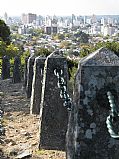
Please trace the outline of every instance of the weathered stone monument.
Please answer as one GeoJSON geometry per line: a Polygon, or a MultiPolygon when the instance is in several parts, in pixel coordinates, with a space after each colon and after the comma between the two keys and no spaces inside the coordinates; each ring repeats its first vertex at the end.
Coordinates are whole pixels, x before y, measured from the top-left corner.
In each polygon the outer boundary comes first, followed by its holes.
{"type": "Polygon", "coordinates": [[[21,60],[20,57],[16,56],[14,59],[14,63],[13,72],[13,83],[17,83],[21,82],[21,72],[20,68],[21,64],[21,60]]]}
{"type": "Polygon", "coordinates": [[[3,80],[4,79],[10,78],[10,64],[9,57],[5,55],[3,58],[2,63],[2,76],[1,74],[3,80]]]}
{"type": "Polygon", "coordinates": [[[39,148],[50,149],[55,149],[64,150],[65,148],[65,138],[67,127],[68,113],[67,109],[63,106],[63,99],[60,98],[60,90],[57,85],[58,80],[54,72],[55,69],[62,70],[63,72],[65,81],[67,81],[67,76],[66,59],[62,57],[53,55],[51,56],[52,55],[48,56],[45,62],[44,73],[43,78],[42,93],[41,97],[40,114],[40,122],[39,126],[40,134],[39,144],[39,148]]]}
{"type": "Polygon", "coordinates": [[[27,57],[26,56],[25,61],[24,74],[24,84],[23,85],[25,89],[27,85],[27,74],[28,68],[27,67],[28,65],[27,64],[29,57],[27,57]]]}
{"type": "Polygon", "coordinates": [[[42,89],[43,72],[44,70],[44,63],[46,58],[42,57],[38,56],[40,57],[36,57],[35,59],[34,66],[34,73],[32,85],[32,89],[31,102],[30,113],[33,114],[39,114],[40,110],[41,95],[42,89]]]}
{"type": "Polygon", "coordinates": [[[32,87],[33,73],[33,67],[35,58],[36,57],[32,56],[30,57],[29,58],[27,64],[27,83],[26,88],[27,98],[30,98],[31,97],[32,87]]]}
{"type": "Polygon", "coordinates": [[[78,71],[76,75],[75,82],[74,98],[74,102],[69,121],[67,135],[67,159],[119,159],[119,141],[112,137],[116,132],[118,137],[119,128],[119,121],[118,114],[115,118],[112,114],[117,112],[112,112],[113,102],[110,106],[107,96],[107,92],[109,91],[113,94],[116,107],[117,111],[119,111],[119,57],[109,50],[105,48],[102,48],[86,57],[79,62],[79,66],[78,71]],[[109,120],[109,118],[106,118],[110,115],[110,121],[107,123],[112,124],[112,128],[109,124],[108,126],[106,121],[109,120]],[[111,109],[111,116],[110,114],[111,109]]]}

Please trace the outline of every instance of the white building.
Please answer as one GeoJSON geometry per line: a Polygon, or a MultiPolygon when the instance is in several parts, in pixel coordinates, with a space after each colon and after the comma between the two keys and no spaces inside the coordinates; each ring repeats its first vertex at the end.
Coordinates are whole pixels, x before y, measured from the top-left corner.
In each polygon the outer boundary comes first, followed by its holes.
{"type": "Polygon", "coordinates": [[[110,26],[102,26],[101,29],[102,34],[105,36],[109,35],[112,36],[115,32],[115,28],[110,26]]]}

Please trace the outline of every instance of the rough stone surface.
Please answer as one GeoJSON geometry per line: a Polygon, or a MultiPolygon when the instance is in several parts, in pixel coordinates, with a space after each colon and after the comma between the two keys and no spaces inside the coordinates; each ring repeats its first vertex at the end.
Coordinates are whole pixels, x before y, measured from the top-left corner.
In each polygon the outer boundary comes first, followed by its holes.
{"type": "Polygon", "coordinates": [[[41,57],[37,57],[36,59],[35,57],[34,68],[34,73],[32,85],[32,90],[31,101],[31,105],[30,110],[31,114],[39,114],[40,108],[41,97],[42,85],[43,73],[44,67],[44,63],[46,58],[41,57]]]}
{"type": "Polygon", "coordinates": [[[75,79],[74,102],[74,107],[71,112],[69,122],[67,136],[67,159],[90,159],[88,158],[95,159],[118,159],[119,151],[119,142],[116,140],[111,138],[106,125],[106,120],[108,116],[110,111],[110,107],[106,93],[110,90],[115,98],[115,103],[118,108],[119,98],[119,57],[114,54],[114,53],[110,51],[105,48],[101,48],[101,49],[91,54],[79,62],[79,68],[75,79]]]}
{"type": "Polygon", "coordinates": [[[32,56],[30,57],[29,57],[27,65],[27,83],[26,88],[27,98],[30,98],[31,97],[32,87],[33,73],[33,67],[35,58],[36,57],[32,56]]]}
{"type": "Polygon", "coordinates": [[[28,72],[27,66],[28,58],[30,57],[26,57],[25,60],[24,75],[24,84],[23,85],[25,89],[27,85],[27,70],[28,72]]]}
{"type": "Polygon", "coordinates": [[[41,103],[40,110],[40,139],[39,148],[51,149],[55,149],[64,150],[65,148],[65,137],[67,128],[67,124],[68,114],[67,110],[63,105],[63,101],[64,100],[60,99],[60,90],[57,85],[57,78],[54,74],[54,69],[62,69],[64,73],[64,77],[67,82],[67,74],[66,62],[65,58],[61,57],[53,57],[53,56],[47,60],[47,72],[46,77],[45,88],[44,90],[42,86],[42,95],[41,99],[44,101],[41,103]]]}
{"type": "Polygon", "coordinates": [[[21,82],[21,73],[20,69],[21,65],[21,61],[20,57],[16,56],[14,59],[14,63],[13,74],[13,83],[17,83],[21,82]]]}
{"type": "Polygon", "coordinates": [[[10,64],[9,57],[5,55],[3,58],[2,63],[2,75],[1,75],[3,80],[9,78],[10,78],[10,64]]]}

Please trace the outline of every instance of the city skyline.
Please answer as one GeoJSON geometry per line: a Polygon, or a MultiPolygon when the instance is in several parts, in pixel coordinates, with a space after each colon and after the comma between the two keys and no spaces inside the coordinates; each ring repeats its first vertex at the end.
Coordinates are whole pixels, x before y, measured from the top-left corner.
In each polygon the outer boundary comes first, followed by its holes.
{"type": "Polygon", "coordinates": [[[97,0],[89,0],[69,0],[71,1],[65,0],[56,1],[54,0],[42,0],[44,1],[39,0],[35,0],[31,1],[25,0],[5,0],[1,1],[0,15],[3,16],[6,11],[9,17],[10,16],[19,16],[23,13],[34,13],[38,15],[57,15],[62,16],[74,14],[79,15],[90,15],[94,14],[99,15],[119,15],[119,10],[118,8],[119,4],[119,0],[97,0]]]}

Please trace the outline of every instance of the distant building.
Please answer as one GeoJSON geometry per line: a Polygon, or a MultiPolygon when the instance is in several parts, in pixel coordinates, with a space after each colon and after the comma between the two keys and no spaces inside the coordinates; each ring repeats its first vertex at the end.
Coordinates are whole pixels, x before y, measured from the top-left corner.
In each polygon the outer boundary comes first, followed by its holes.
{"type": "Polygon", "coordinates": [[[6,12],[5,12],[4,16],[4,20],[7,25],[8,20],[8,16],[6,12]]]}
{"type": "Polygon", "coordinates": [[[111,37],[115,32],[115,28],[110,26],[102,26],[101,31],[104,36],[110,35],[111,37]]]}
{"type": "Polygon", "coordinates": [[[103,16],[101,19],[101,23],[103,26],[107,24],[106,20],[103,16]]]}
{"type": "Polygon", "coordinates": [[[51,35],[51,27],[46,26],[45,29],[45,33],[49,35],[51,35]]]}
{"type": "Polygon", "coordinates": [[[56,16],[50,17],[51,16],[47,16],[45,19],[45,26],[46,24],[45,30],[46,34],[51,35],[52,34],[56,34],[58,31],[58,21],[56,16]]]}
{"type": "Polygon", "coordinates": [[[97,22],[96,15],[93,14],[91,18],[92,25],[93,24],[97,22]]]}
{"type": "Polygon", "coordinates": [[[85,26],[86,22],[86,16],[84,16],[83,19],[83,23],[85,26]]]}
{"type": "Polygon", "coordinates": [[[29,25],[30,24],[34,22],[34,20],[35,22],[37,17],[36,14],[28,13],[27,17],[27,21],[29,25]]]}
{"type": "Polygon", "coordinates": [[[53,34],[57,34],[58,30],[58,28],[56,27],[52,27],[52,32],[53,34]]]}
{"type": "Polygon", "coordinates": [[[97,35],[101,33],[101,27],[97,25],[92,25],[89,31],[89,34],[93,35],[97,35]]]}
{"type": "Polygon", "coordinates": [[[46,26],[45,29],[45,33],[49,35],[53,34],[57,34],[58,30],[58,28],[56,27],[52,27],[54,26],[50,27],[52,26],[46,26]]]}
{"type": "Polygon", "coordinates": [[[22,14],[22,18],[21,19],[23,24],[30,24],[36,22],[36,18],[37,18],[36,14],[29,13],[27,14],[22,14]]]}
{"type": "Polygon", "coordinates": [[[27,14],[22,14],[22,15],[21,19],[23,24],[27,24],[27,14]]]}
{"type": "Polygon", "coordinates": [[[113,25],[113,19],[112,18],[108,18],[107,21],[109,25],[113,25]]]}
{"type": "Polygon", "coordinates": [[[26,30],[27,28],[23,25],[24,26],[20,26],[18,29],[18,33],[21,34],[26,34],[26,30]]]}

